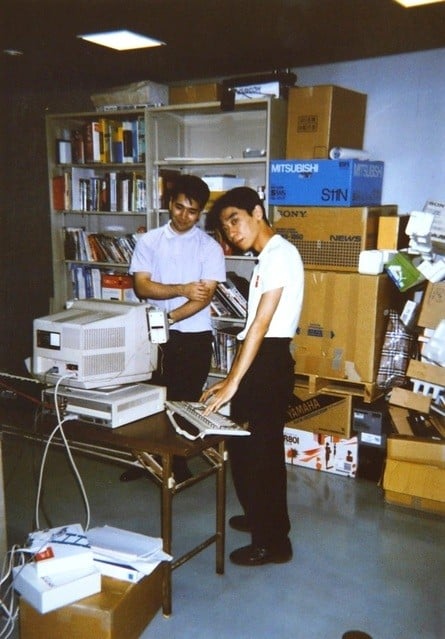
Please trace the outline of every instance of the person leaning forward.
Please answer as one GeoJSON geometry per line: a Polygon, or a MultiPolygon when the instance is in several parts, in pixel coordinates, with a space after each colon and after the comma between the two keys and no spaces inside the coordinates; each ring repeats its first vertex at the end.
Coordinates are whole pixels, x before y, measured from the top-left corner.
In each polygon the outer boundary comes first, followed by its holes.
{"type": "Polygon", "coordinates": [[[227,192],[216,201],[209,215],[209,222],[223,233],[229,242],[242,252],[255,251],[258,255],[249,286],[248,313],[245,328],[237,335],[240,342],[233,364],[227,376],[201,394],[201,400],[207,404],[206,413],[217,411],[226,403],[231,402],[231,418],[239,423],[247,423],[250,437],[233,437],[228,439],[229,456],[234,485],[243,513],[228,520],[233,528],[251,533],[251,543],[235,550],[229,556],[234,565],[255,566],[271,563],[282,563],[291,560],[293,552],[289,537],[290,523],[287,506],[287,482],[283,434],[285,416],[294,387],[294,362],[290,352],[290,342],[295,334],[303,302],[304,274],[302,260],[296,248],[282,237],[274,233],[268,222],[263,204],[255,190],[246,187],[239,187],[227,192]]]}

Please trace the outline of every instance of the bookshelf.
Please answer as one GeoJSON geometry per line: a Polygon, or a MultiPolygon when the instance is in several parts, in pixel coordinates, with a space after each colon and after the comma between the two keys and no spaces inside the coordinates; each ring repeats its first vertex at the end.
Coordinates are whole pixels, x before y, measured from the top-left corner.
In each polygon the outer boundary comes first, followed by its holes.
{"type": "MultiPolygon", "coordinates": [[[[164,224],[168,219],[168,180],[176,173],[192,173],[201,177],[209,175],[232,175],[243,178],[247,187],[268,189],[270,159],[284,157],[286,130],[287,103],[281,99],[263,98],[237,102],[233,111],[223,112],[218,102],[111,111],[98,111],[82,113],[51,114],[46,117],[53,265],[54,292],[50,312],[61,310],[68,300],[80,295],[99,295],[97,281],[104,274],[126,274],[132,244],[140,231],[164,224]],[[264,151],[259,157],[245,157],[246,148],[264,151]],[[95,241],[107,245],[102,251],[93,245],[95,241]]],[[[227,268],[249,278],[254,260],[241,256],[227,256],[227,268]]],[[[210,203],[220,193],[212,193],[210,203]]]]}
{"type": "MultiPolygon", "coordinates": [[[[256,100],[244,100],[236,103],[233,111],[222,111],[219,102],[167,106],[150,109],[148,113],[148,138],[151,142],[147,149],[147,159],[150,172],[153,176],[154,200],[157,217],[162,221],[167,212],[163,207],[163,194],[160,188],[162,171],[176,171],[182,173],[192,173],[200,177],[228,175],[244,179],[246,185],[255,189],[262,188],[267,195],[268,189],[270,160],[284,157],[287,115],[287,102],[281,99],[265,98],[256,100]],[[247,149],[263,151],[263,155],[255,157],[245,157],[247,149]]],[[[208,205],[218,194],[213,192],[208,205]]]]}
{"type": "MultiPolygon", "coordinates": [[[[131,109],[125,111],[52,114],[47,116],[46,121],[52,241],[54,294],[51,305],[51,313],[63,308],[67,300],[77,297],[96,297],[102,295],[100,280],[102,275],[125,275],[138,232],[152,227],[151,213],[153,206],[146,157],[147,109],[131,109]]],[[[130,298],[130,289],[126,289],[130,298]]]]}

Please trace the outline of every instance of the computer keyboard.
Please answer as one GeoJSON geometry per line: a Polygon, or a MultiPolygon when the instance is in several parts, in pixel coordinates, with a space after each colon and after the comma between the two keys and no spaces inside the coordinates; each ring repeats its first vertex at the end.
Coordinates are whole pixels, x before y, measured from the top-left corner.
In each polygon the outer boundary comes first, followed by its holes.
{"type": "Polygon", "coordinates": [[[165,401],[167,414],[173,426],[178,433],[192,440],[205,437],[207,435],[214,435],[245,436],[251,433],[220,413],[211,413],[207,415],[202,414],[206,407],[205,403],[182,401],[165,401]],[[196,432],[194,434],[188,429],[181,428],[174,417],[174,413],[178,414],[186,420],[196,428],[196,432]]]}

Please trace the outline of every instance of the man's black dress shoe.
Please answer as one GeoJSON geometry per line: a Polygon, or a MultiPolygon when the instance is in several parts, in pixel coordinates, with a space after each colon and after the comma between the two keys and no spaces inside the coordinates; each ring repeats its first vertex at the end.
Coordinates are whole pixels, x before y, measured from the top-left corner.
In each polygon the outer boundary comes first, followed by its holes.
{"type": "Polygon", "coordinates": [[[232,563],[242,566],[257,566],[264,565],[268,563],[285,563],[291,560],[293,556],[291,542],[287,539],[285,543],[277,547],[270,548],[251,545],[239,548],[230,554],[230,559],[232,563]]]}
{"type": "Polygon", "coordinates": [[[237,516],[232,516],[229,520],[230,527],[238,531],[245,532],[251,532],[251,531],[246,515],[235,515],[237,516]]]}

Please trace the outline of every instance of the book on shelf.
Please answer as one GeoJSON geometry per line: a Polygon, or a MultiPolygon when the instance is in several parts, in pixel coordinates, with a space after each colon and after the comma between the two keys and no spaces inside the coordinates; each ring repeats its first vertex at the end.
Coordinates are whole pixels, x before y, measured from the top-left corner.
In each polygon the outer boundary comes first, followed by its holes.
{"type": "Polygon", "coordinates": [[[70,268],[71,274],[71,279],[73,295],[74,299],[102,299],[102,294],[101,271],[98,267],[94,267],[87,265],[72,264],[70,268]]]}
{"type": "Polygon", "coordinates": [[[228,308],[214,295],[210,303],[210,308],[212,316],[217,317],[230,317],[231,314],[228,308]]]}
{"type": "Polygon", "coordinates": [[[145,117],[141,115],[142,116],[138,116],[135,122],[136,126],[136,132],[137,143],[135,157],[135,162],[140,163],[144,163],[146,159],[146,142],[145,121],[145,117]]]}
{"type": "Polygon", "coordinates": [[[230,369],[237,351],[238,343],[237,336],[241,331],[243,327],[238,325],[232,325],[228,324],[223,327],[215,328],[213,334],[213,357],[212,366],[223,373],[227,373],[230,369]]]}
{"type": "Polygon", "coordinates": [[[230,312],[228,313],[238,318],[245,318],[247,315],[247,299],[241,291],[240,288],[245,289],[245,282],[248,286],[247,280],[233,273],[227,273],[225,281],[218,283],[215,293],[215,298],[230,312]]]}
{"type": "Polygon", "coordinates": [[[85,163],[84,142],[83,134],[81,129],[76,128],[71,131],[71,140],[72,160],[73,164],[81,164],[85,163]]]}
{"type": "Polygon", "coordinates": [[[70,172],[66,171],[61,175],[57,175],[52,178],[52,198],[54,210],[59,211],[70,210],[71,206],[71,176],[70,172]]]}
{"type": "Polygon", "coordinates": [[[126,121],[126,120],[122,122],[123,153],[122,162],[125,163],[133,163],[134,159],[133,154],[133,126],[131,121],[126,121]]]}
{"type": "Polygon", "coordinates": [[[101,161],[101,129],[99,121],[86,122],[83,127],[84,155],[85,163],[95,163],[101,161]]]}
{"type": "Polygon", "coordinates": [[[114,163],[123,163],[123,147],[124,143],[122,123],[114,121],[110,123],[111,129],[111,161],[114,163]]]}
{"type": "Polygon", "coordinates": [[[99,118],[98,123],[99,123],[100,137],[100,163],[106,163],[110,162],[111,158],[110,153],[110,133],[108,125],[108,122],[106,118],[99,118]]]}
{"type": "Polygon", "coordinates": [[[127,258],[128,253],[125,255],[119,246],[119,236],[115,237],[107,234],[99,233],[87,233],[84,228],[69,227],[64,228],[64,239],[65,259],[72,261],[105,262],[127,263],[127,258]]]}

